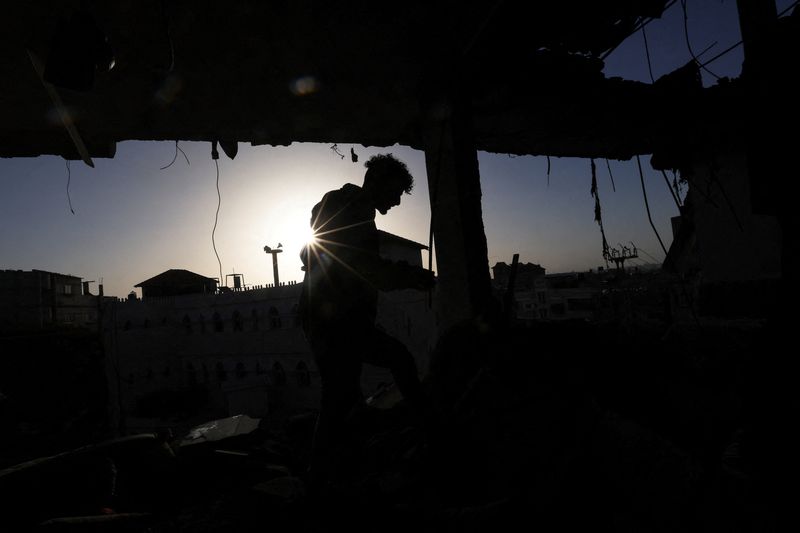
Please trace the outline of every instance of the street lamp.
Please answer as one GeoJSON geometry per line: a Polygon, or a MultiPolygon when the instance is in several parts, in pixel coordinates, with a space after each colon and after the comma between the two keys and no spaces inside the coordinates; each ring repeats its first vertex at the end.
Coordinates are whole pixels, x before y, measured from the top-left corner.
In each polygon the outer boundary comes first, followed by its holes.
{"type": "Polygon", "coordinates": [[[282,244],[278,243],[277,247],[274,249],[268,246],[264,246],[265,253],[272,255],[273,266],[274,280],[274,284],[276,287],[279,286],[279,278],[278,269],[277,254],[282,252],[282,244]]]}

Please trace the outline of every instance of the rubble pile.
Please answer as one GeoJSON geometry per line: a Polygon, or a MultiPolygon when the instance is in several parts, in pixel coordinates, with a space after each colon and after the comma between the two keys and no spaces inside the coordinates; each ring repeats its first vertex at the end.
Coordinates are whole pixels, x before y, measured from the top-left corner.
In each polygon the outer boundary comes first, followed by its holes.
{"type": "Polygon", "coordinates": [[[0,472],[0,489],[13,494],[10,517],[24,530],[115,531],[337,531],[496,531],[522,524],[552,530],[590,528],[595,531],[758,530],[773,521],[773,511],[764,503],[769,475],[756,453],[759,427],[749,416],[757,366],[753,348],[763,341],[761,326],[688,327],[659,332],[579,323],[548,324],[535,328],[503,328],[471,323],[456,328],[438,344],[425,384],[431,401],[431,417],[418,421],[402,401],[387,409],[365,405],[348,420],[350,438],[338,451],[339,463],[329,483],[310,483],[306,473],[315,413],[292,417],[281,425],[241,416],[206,423],[177,438],[166,434],[127,437],[27,463],[0,472]]]}

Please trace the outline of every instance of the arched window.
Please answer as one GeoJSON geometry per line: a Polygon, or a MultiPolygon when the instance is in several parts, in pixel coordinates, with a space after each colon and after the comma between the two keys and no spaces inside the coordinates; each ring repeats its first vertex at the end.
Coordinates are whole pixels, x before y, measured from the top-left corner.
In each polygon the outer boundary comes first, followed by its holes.
{"type": "Polygon", "coordinates": [[[233,323],[233,331],[243,331],[243,318],[241,314],[238,310],[235,310],[232,315],[233,323]]]}
{"type": "Polygon", "coordinates": [[[286,374],[282,366],[279,362],[275,362],[272,367],[272,381],[275,386],[285,386],[287,382],[286,374]]]}
{"type": "Polygon", "coordinates": [[[171,369],[169,365],[166,365],[164,368],[163,373],[163,377],[165,378],[169,378],[171,374],[171,369]]]}
{"type": "Polygon", "coordinates": [[[258,313],[257,309],[252,309],[251,314],[251,316],[253,331],[257,331],[259,328],[259,322],[258,313]]]}
{"type": "Polygon", "coordinates": [[[220,332],[224,331],[224,323],[219,313],[215,312],[213,315],[212,319],[214,326],[214,331],[216,332],[220,332]]]}
{"type": "Polygon", "coordinates": [[[154,375],[152,368],[148,367],[146,371],[146,372],[145,376],[148,381],[150,381],[153,379],[154,375]]]}
{"type": "Polygon", "coordinates": [[[162,320],[162,326],[166,326],[168,322],[168,321],[167,317],[163,317],[162,320]]]}
{"type": "Polygon", "coordinates": [[[295,373],[298,386],[303,387],[307,387],[311,385],[311,379],[309,370],[306,364],[302,360],[297,364],[295,373]]]}
{"type": "Polygon", "coordinates": [[[261,375],[265,374],[265,372],[259,361],[257,361],[256,364],[255,371],[257,375],[261,375]]]}
{"type": "Polygon", "coordinates": [[[217,362],[215,367],[216,371],[217,380],[220,381],[226,381],[227,379],[227,373],[222,362],[217,362]]]}
{"type": "Polygon", "coordinates": [[[294,326],[301,326],[302,321],[301,317],[299,313],[299,308],[297,304],[295,304],[292,309],[293,319],[294,326]]]}
{"type": "Polygon", "coordinates": [[[203,314],[200,314],[198,320],[198,325],[201,333],[205,333],[206,329],[205,318],[203,314]]]}
{"type": "Polygon", "coordinates": [[[238,379],[242,379],[247,376],[247,371],[244,364],[241,362],[237,362],[236,367],[236,376],[238,379]]]}
{"type": "Polygon", "coordinates": [[[192,326],[191,321],[188,315],[184,315],[183,319],[182,320],[182,324],[183,328],[186,333],[191,333],[192,331],[192,326]]]}
{"type": "Polygon", "coordinates": [[[270,329],[280,329],[282,325],[280,315],[277,309],[273,306],[271,306],[268,312],[269,317],[270,329]]]}

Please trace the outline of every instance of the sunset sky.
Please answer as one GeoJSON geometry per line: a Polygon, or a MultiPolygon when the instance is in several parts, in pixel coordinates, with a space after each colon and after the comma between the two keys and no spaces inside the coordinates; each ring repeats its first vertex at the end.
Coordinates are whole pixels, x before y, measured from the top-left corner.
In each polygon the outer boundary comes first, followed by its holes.
{"type": "MultiPolygon", "coordinates": [[[[88,280],[103,280],[106,294],[125,296],[135,284],[170,268],[183,268],[214,278],[220,274],[210,239],[218,200],[209,143],[179,143],[191,162],[190,166],[180,154],[172,166],[159,170],[174,158],[174,142],[120,142],[114,159],[96,159],[94,170],[75,160],[71,164],[70,196],[75,214],[70,213],[67,195],[67,167],[59,157],[0,159],[0,229],[0,269],[39,269],[76,275],[88,280]]],[[[221,200],[216,240],[224,274],[243,273],[247,285],[272,282],[271,259],[262,249],[282,242],[285,252],[279,256],[281,280],[301,280],[299,252],[312,208],[325,192],[348,182],[361,184],[366,159],[372,154],[390,152],[407,163],[417,182],[412,194],[385,216],[377,216],[377,227],[427,245],[430,213],[423,153],[399,146],[380,148],[341,144],[339,150],[348,156],[341,160],[326,144],[297,144],[285,147],[239,145],[239,154],[233,162],[222,153],[219,161],[221,200]],[[349,161],[351,146],[359,156],[359,164],[349,161]]],[[[584,270],[602,265],[600,232],[594,219],[589,160],[553,158],[548,188],[545,158],[479,153],[484,218],[490,265],[519,253],[521,261],[539,263],[550,272],[584,270]]],[[[617,192],[613,191],[604,160],[598,161],[598,182],[608,244],[636,242],[646,263],[662,259],[664,255],[648,223],[635,161],[610,161],[617,192]]],[[[709,59],[740,39],[735,0],[688,1],[690,37],[695,54],[718,42],[703,58],[709,59]]],[[[690,60],[684,36],[681,2],[674,4],[663,17],[646,26],[654,77],[658,78],[690,60]]],[[[636,33],[606,59],[605,75],[650,82],[641,32],[636,33]]],[[[669,218],[678,214],[661,175],[650,168],[648,155],[642,158],[652,215],[667,247],[672,240],[669,218]]],[[[736,77],[741,71],[741,46],[709,66],[720,76],[736,77]]],[[[704,73],[704,84],[712,85],[715,80],[704,73]]],[[[778,2],[779,12],[793,2],[778,2]]]]}

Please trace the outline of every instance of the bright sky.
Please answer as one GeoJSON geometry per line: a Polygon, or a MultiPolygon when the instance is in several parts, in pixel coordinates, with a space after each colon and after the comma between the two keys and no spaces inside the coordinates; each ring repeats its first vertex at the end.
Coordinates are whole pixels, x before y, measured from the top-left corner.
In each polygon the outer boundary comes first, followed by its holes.
{"type": "MultiPolygon", "coordinates": [[[[59,157],[0,159],[0,177],[3,187],[0,203],[0,269],[39,269],[76,275],[88,280],[104,280],[106,294],[124,296],[139,282],[170,268],[183,268],[214,278],[220,272],[210,239],[218,200],[209,143],[179,143],[191,162],[189,166],[180,154],[171,168],[159,170],[173,159],[175,143],[125,142],[118,145],[115,159],[96,159],[94,170],[79,162],[71,162],[70,194],[75,214],[70,213],[67,195],[67,167],[59,157]]],[[[272,281],[271,257],[263,252],[264,245],[284,244],[279,263],[282,281],[301,280],[299,252],[313,205],[327,192],[349,182],[361,185],[366,159],[372,154],[390,152],[406,162],[416,179],[415,191],[385,216],[377,215],[377,227],[427,245],[430,215],[423,153],[399,146],[384,148],[354,146],[360,162],[354,165],[349,158],[350,145],[339,145],[343,160],[326,145],[297,144],[287,147],[257,147],[241,144],[235,161],[221,153],[219,162],[222,203],[215,238],[224,274],[243,273],[247,284],[264,284],[272,281]]],[[[520,261],[539,263],[549,272],[580,271],[602,265],[600,232],[594,218],[589,160],[551,158],[551,176],[547,186],[546,159],[481,153],[479,158],[490,266],[520,253],[520,261]]],[[[610,162],[617,191],[613,192],[605,161],[598,161],[598,182],[606,234],[611,246],[632,242],[659,261],[664,255],[648,222],[635,160],[610,162]]],[[[712,57],[740,39],[735,0],[688,1],[690,39],[695,54],[718,42],[703,58],[712,57]]],[[[654,77],[658,78],[689,61],[680,0],[663,17],[646,26],[654,77]]],[[[642,36],[637,32],[606,59],[605,75],[650,82],[642,36]]],[[[667,248],[672,240],[669,218],[678,214],[661,174],[651,170],[647,155],[642,160],[651,211],[658,230],[667,248]]],[[[717,75],[733,77],[740,73],[742,54],[740,47],[709,66],[717,75]]],[[[779,12],[793,2],[786,0],[777,3],[779,12]]],[[[714,79],[704,72],[704,84],[713,84],[714,79]]],[[[654,261],[642,253],[645,262],[654,261]]]]}

